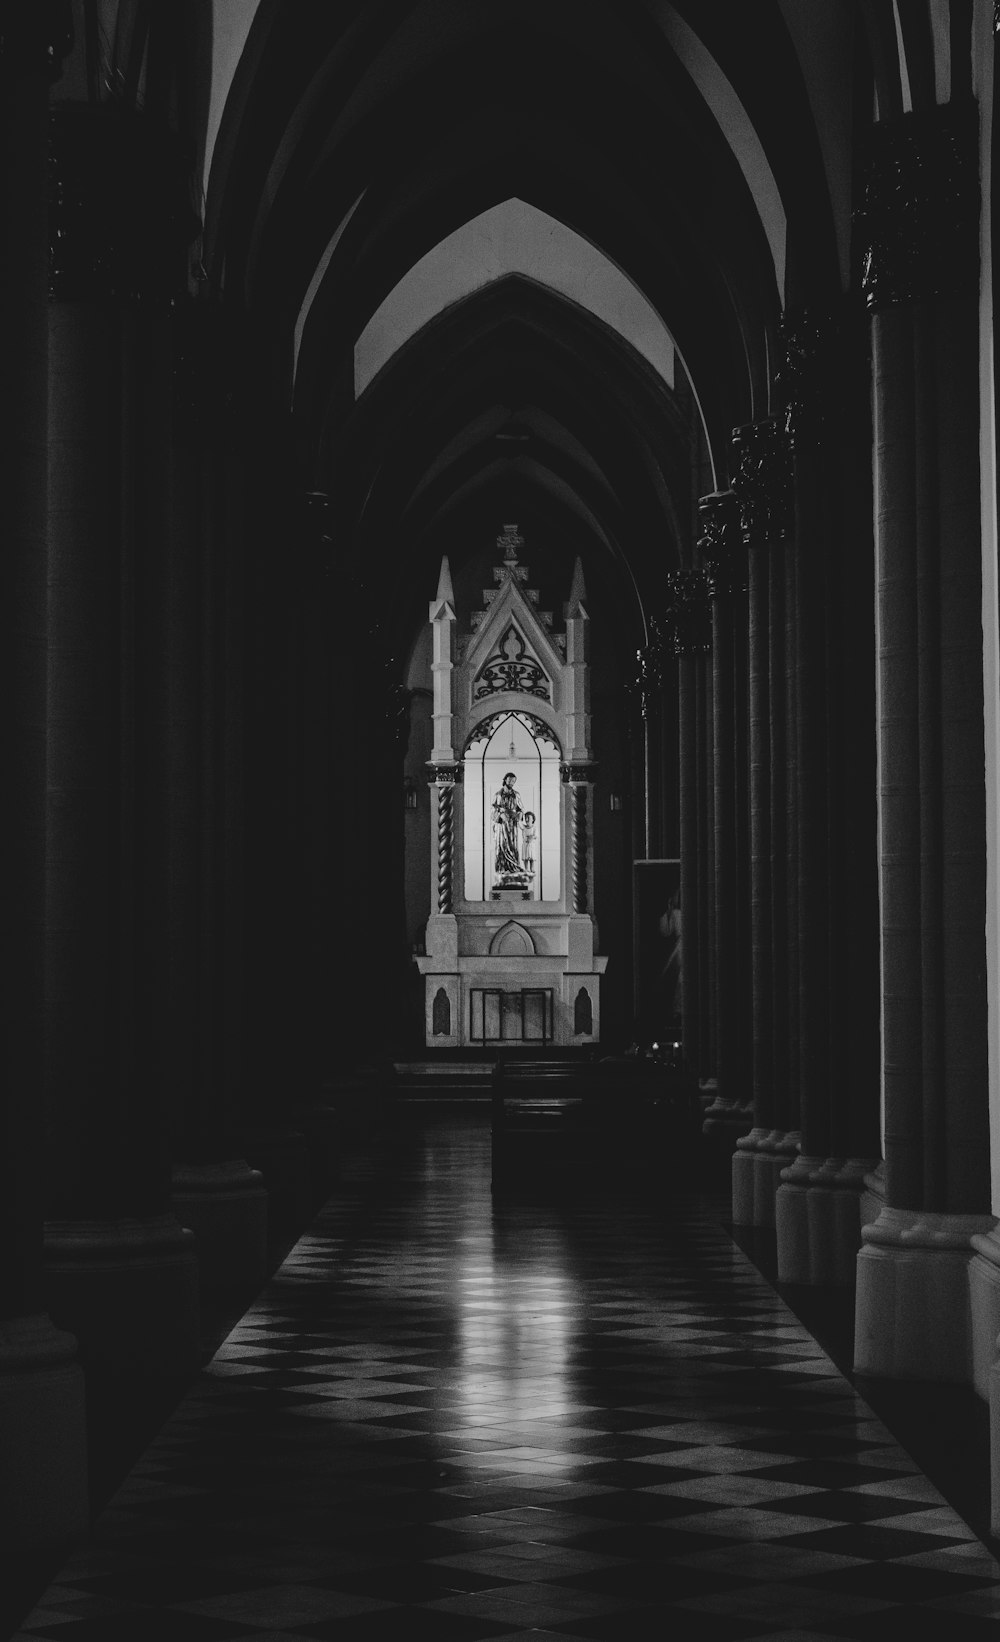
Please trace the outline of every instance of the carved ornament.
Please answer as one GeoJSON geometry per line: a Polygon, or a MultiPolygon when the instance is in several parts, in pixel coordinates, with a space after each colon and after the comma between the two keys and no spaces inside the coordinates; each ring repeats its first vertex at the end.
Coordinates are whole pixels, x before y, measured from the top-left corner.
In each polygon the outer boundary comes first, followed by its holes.
{"type": "Polygon", "coordinates": [[[737,503],[740,535],[745,547],[756,548],[786,539],[791,533],[794,521],[792,445],[785,425],[773,417],[736,428],[733,434],[734,469],[732,491],[737,503]]]}
{"type": "Polygon", "coordinates": [[[75,35],[71,0],[32,0],[27,4],[10,1],[0,12],[0,62],[6,62],[22,71],[45,71],[52,83],[61,77],[63,61],[73,49],[75,35]]]}
{"type": "Polygon", "coordinates": [[[712,622],[707,572],[702,568],[683,568],[671,572],[667,578],[667,599],[664,623],[664,636],[676,657],[710,651],[712,642],[712,622]]]}
{"type": "Polygon", "coordinates": [[[148,116],[114,106],[82,107],[66,105],[50,110],[48,167],[49,245],[49,294],[52,299],[130,303],[153,302],[165,307],[187,286],[187,247],[201,229],[190,203],[187,171],[178,142],[168,128],[148,116]]]}
{"type": "Polygon", "coordinates": [[[746,590],[748,573],[740,504],[733,490],[713,493],[698,499],[700,534],[697,545],[706,574],[709,597],[713,599],[735,595],[746,590]]]}
{"type": "Polygon", "coordinates": [[[862,204],[856,215],[856,230],[861,251],[861,287],[869,310],[936,298],[977,294],[979,279],[978,225],[979,221],[978,138],[976,107],[970,99],[876,123],[871,132],[871,152],[862,204]]]}
{"type": "MultiPolygon", "coordinates": [[[[534,739],[554,746],[557,750],[561,750],[559,741],[555,733],[545,721],[536,715],[518,709],[513,715],[527,728],[534,739]]],[[[511,711],[503,711],[492,715],[478,723],[470,733],[466,743],[466,749],[481,740],[488,740],[498,726],[512,716],[511,711]]]]}
{"type": "Polygon", "coordinates": [[[528,651],[524,638],[512,622],[506,628],[497,646],[480,668],[473,685],[473,700],[478,701],[492,694],[507,692],[531,695],[547,701],[551,698],[551,684],[543,669],[528,651]]]}

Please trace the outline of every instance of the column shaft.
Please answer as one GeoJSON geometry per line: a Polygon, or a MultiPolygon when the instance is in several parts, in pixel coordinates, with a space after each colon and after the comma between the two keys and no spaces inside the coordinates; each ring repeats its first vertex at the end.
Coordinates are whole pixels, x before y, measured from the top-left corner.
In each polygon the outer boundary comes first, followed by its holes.
{"type": "Polygon", "coordinates": [[[42,1255],[44,1199],[44,981],[46,692],[47,260],[46,192],[50,33],[49,8],[6,8],[0,67],[0,216],[7,232],[0,239],[0,360],[0,667],[3,677],[5,800],[4,1017],[0,1045],[0,1403],[0,1511],[10,1559],[42,1550],[51,1556],[85,1531],[88,1512],[84,1386],[76,1339],[55,1327],[46,1313],[42,1255]]]}
{"type": "Polygon", "coordinates": [[[680,654],[678,670],[679,766],[679,834],[682,931],[682,1028],[684,1062],[687,1075],[697,1077],[700,1023],[702,1011],[701,980],[701,956],[703,914],[700,895],[699,850],[698,731],[698,697],[697,674],[704,665],[700,657],[690,652],[680,654]]]}

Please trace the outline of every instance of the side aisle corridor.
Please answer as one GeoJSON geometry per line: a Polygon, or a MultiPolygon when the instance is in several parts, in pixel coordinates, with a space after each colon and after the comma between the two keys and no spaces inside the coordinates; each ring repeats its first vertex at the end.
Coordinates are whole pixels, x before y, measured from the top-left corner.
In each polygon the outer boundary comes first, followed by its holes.
{"type": "Polygon", "coordinates": [[[648,1176],[610,1192],[582,1189],[549,1202],[491,1197],[488,1117],[431,1117],[384,1154],[355,1157],[340,1189],[233,1332],[16,1635],[72,1642],[210,1642],[217,1638],[337,1638],[339,1642],[472,1642],[476,1638],[657,1639],[963,1637],[991,1637],[1000,1611],[1000,1568],[728,1235],[710,1201],[680,1197],[648,1176]]]}

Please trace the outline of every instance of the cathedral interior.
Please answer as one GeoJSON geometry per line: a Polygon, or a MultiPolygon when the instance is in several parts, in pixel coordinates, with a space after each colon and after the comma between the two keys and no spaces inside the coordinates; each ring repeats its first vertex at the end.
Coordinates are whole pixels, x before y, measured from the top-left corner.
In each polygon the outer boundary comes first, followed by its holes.
{"type": "Polygon", "coordinates": [[[992,182],[997,7],[975,0],[1,0],[0,21],[0,569],[8,858],[0,1146],[0,1631],[19,1639],[192,1639],[700,1639],[991,1635],[1000,1610],[1000,665],[992,182]]]}

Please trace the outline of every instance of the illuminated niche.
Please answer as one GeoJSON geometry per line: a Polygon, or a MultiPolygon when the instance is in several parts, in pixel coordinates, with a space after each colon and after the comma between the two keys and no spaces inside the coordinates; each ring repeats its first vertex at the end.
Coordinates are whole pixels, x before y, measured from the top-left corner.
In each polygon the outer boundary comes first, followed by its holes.
{"type": "Polygon", "coordinates": [[[442,558],[436,593],[429,603],[433,740],[429,759],[431,907],[416,965],[425,982],[425,1042],[435,1049],[529,1042],[540,1053],[550,1045],[579,1045],[600,1041],[600,985],[609,959],[598,952],[593,897],[593,755],[590,743],[589,618],[582,563],[576,559],[559,629],[551,611],[544,610],[519,554],[524,538],[508,523],[496,540],[503,561],[493,566],[493,586],[483,588],[483,604],[460,623],[449,562],[442,558]]]}
{"type": "Polygon", "coordinates": [[[505,891],[520,890],[526,900],[557,902],[561,896],[560,747],[552,731],[538,716],[510,709],[485,718],[473,729],[463,758],[464,824],[464,898],[471,903],[496,899],[505,891]]]}

